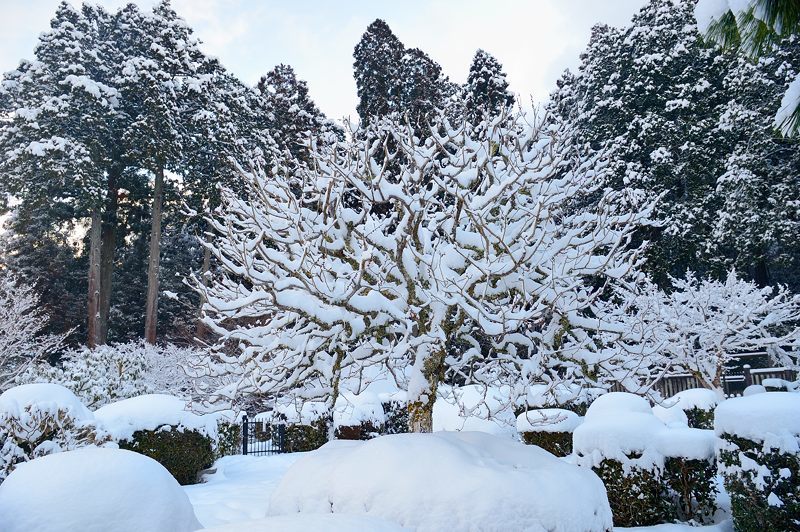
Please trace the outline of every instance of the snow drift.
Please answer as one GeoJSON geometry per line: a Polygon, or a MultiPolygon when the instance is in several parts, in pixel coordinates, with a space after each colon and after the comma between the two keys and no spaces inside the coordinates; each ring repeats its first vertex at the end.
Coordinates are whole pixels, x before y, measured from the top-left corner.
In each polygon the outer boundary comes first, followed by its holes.
{"type": "Polygon", "coordinates": [[[270,503],[270,515],[337,513],[362,514],[386,519],[419,531],[462,530],[518,530],[559,532],[611,530],[612,518],[603,483],[591,472],[567,463],[538,448],[479,432],[439,432],[431,434],[400,434],[380,437],[366,442],[334,441],[305,456],[292,465],[274,493],[270,503]]]}
{"type": "Polygon", "coordinates": [[[61,531],[102,532],[189,532],[201,528],[188,498],[175,479],[157,462],[140,454],[123,450],[88,447],[83,449],[46,456],[21,465],[0,486],[0,530],[7,532],[57,532],[61,531]]]}

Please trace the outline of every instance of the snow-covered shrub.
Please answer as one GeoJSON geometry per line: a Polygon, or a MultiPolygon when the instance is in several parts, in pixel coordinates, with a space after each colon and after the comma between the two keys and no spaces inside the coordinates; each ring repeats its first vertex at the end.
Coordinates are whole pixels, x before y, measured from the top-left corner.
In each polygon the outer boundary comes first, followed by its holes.
{"type": "Polygon", "coordinates": [[[332,416],[329,412],[327,403],[320,401],[298,401],[294,400],[289,402],[280,402],[275,405],[275,410],[261,419],[286,424],[286,430],[284,443],[288,452],[303,452],[317,449],[329,441],[332,434],[333,426],[332,416]]]}
{"type": "Polygon", "coordinates": [[[132,451],[150,457],[165,467],[182,486],[199,482],[199,475],[201,471],[211,466],[214,460],[213,441],[207,436],[202,434],[196,430],[190,430],[180,427],[163,426],[155,430],[137,430],[129,439],[125,439],[118,442],[120,448],[132,451]]]}
{"type": "Polygon", "coordinates": [[[718,446],[718,466],[731,500],[731,508],[735,531],[777,531],[800,529],[800,394],[781,392],[766,392],[749,396],[726,400],[716,408],[714,430],[720,440],[718,446]]]}
{"type": "Polygon", "coordinates": [[[364,440],[373,438],[383,432],[386,419],[382,404],[377,395],[369,392],[363,392],[359,394],[344,392],[337,401],[333,416],[334,435],[336,439],[355,440],[364,440]]]}
{"type": "Polygon", "coordinates": [[[716,479],[717,469],[715,457],[715,437],[712,430],[692,428],[673,425],[660,431],[656,439],[656,449],[664,458],[662,481],[668,490],[675,515],[682,521],[693,521],[699,523],[707,523],[711,521],[717,508],[716,503],[717,490],[716,479]]]}
{"type": "Polygon", "coordinates": [[[102,444],[110,440],[102,429],[98,428],[92,415],[74,394],[59,385],[42,383],[23,385],[12,388],[0,395],[0,482],[21,463],[43,456],[87,446],[102,444]]]}
{"type": "Polygon", "coordinates": [[[31,286],[22,283],[8,273],[0,272],[0,392],[14,385],[18,376],[24,372],[32,365],[44,360],[47,356],[56,352],[61,348],[66,335],[54,335],[42,333],[47,324],[48,319],[41,310],[39,297],[31,286]]]}
{"type": "Polygon", "coordinates": [[[217,436],[214,442],[214,458],[217,459],[226,456],[240,454],[242,446],[242,425],[234,420],[222,419],[218,421],[217,432],[217,436]]]}
{"type": "Polygon", "coordinates": [[[563,409],[540,409],[528,411],[517,416],[516,428],[523,442],[529,445],[536,445],[557,456],[563,457],[572,453],[572,435],[574,430],[582,421],[581,417],[569,410],[563,409]]]}
{"type": "Polygon", "coordinates": [[[164,393],[190,398],[194,391],[194,380],[184,369],[199,353],[198,349],[181,347],[170,344],[154,345],[141,341],[135,341],[122,344],[101,345],[93,349],[83,347],[65,352],[58,367],[41,364],[29,369],[20,379],[26,382],[56,382],[70,389],[92,408],[97,408],[112,402],[151,393],[164,393]]]}
{"type": "Polygon", "coordinates": [[[404,398],[396,397],[387,397],[382,402],[385,420],[384,429],[384,434],[399,434],[408,432],[408,407],[407,402],[404,398]]]}
{"type": "Polygon", "coordinates": [[[653,407],[653,413],[666,424],[677,422],[688,425],[689,427],[701,429],[713,430],[714,409],[719,404],[720,396],[715,390],[698,388],[686,390],[678,393],[653,407]]]}
{"type": "Polygon", "coordinates": [[[538,448],[480,432],[457,432],[441,431],[430,434],[395,434],[362,442],[334,441],[296,461],[282,478],[269,503],[270,515],[323,513],[364,514],[393,521],[409,529],[421,532],[451,530],[546,530],[552,532],[605,532],[612,528],[611,514],[602,484],[594,474],[561,460],[538,448]]]}
{"type": "Polygon", "coordinates": [[[187,411],[185,401],[173,396],[158,394],[152,394],[127,399],[106,405],[95,412],[95,417],[121,447],[149,456],[160,463],[183,485],[197,482],[199,472],[213,464],[214,452],[214,442],[218,437],[218,416],[213,414],[200,415],[187,411]]]}
{"type": "Polygon", "coordinates": [[[90,447],[48,456],[20,465],[0,487],[0,531],[11,532],[89,531],[97,530],[165,532],[190,532],[201,528],[186,494],[164,468],[149,458],[123,450],[90,447]]]}
{"type": "Polygon", "coordinates": [[[582,423],[573,432],[573,446],[579,465],[592,468],[605,485],[610,505],[613,513],[615,526],[645,526],[664,522],[670,517],[671,511],[665,487],[662,482],[663,456],[655,449],[659,433],[665,429],[664,424],[653,415],[650,405],[644,398],[628,393],[610,393],[600,397],[591,404],[582,423]]]}

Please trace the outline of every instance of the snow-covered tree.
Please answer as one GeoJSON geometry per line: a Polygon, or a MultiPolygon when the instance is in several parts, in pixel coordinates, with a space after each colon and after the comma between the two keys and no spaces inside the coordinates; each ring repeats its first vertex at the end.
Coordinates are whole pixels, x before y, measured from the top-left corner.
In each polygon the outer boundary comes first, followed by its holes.
{"type": "Polygon", "coordinates": [[[269,123],[270,134],[277,144],[280,150],[288,150],[297,161],[308,161],[308,136],[313,135],[320,135],[333,128],[331,124],[309,96],[307,84],[304,80],[298,79],[292,66],[281,64],[260,79],[257,87],[262,96],[266,100],[267,110],[270,116],[269,123]]]}
{"type": "Polygon", "coordinates": [[[582,138],[596,148],[609,145],[613,150],[610,163],[609,184],[619,191],[629,187],[643,190],[653,196],[664,195],[655,214],[662,224],[641,233],[639,237],[650,242],[647,267],[659,283],[668,284],[668,274],[679,275],[689,267],[704,273],[712,267],[704,254],[714,218],[715,182],[729,149],[725,138],[717,129],[721,106],[729,100],[722,83],[728,63],[721,51],[705,47],[694,20],[692,0],[649,0],[624,29],[596,26],[577,75],[565,75],[553,97],[552,108],[565,119],[574,122],[582,138]]]}
{"type": "Polygon", "coordinates": [[[799,367],[800,345],[800,295],[792,294],[784,288],[760,287],[754,283],[741,280],[733,269],[723,281],[699,279],[689,271],[685,278],[672,278],[672,289],[668,294],[647,281],[634,290],[620,292],[628,326],[628,338],[643,352],[649,352],[648,360],[655,372],[677,371],[691,373],[704,387],[722,390],[722,380],[726,366],[740,353],[766,351],[774,362],[793,368],[799,367]]]}
{"type": "Polygon", "coordinates": [[[357,110],[362,121],[366,122],[375,117],[380,117],[398,111],[395,104],[398,90],[398,71],[404,50],[404,45],[394,34],[386,22],[377,18],[369,26],[354,49],[354,73],[359,99],[357,110]]]}
{"type": "Polygon", "coordinates": [[[797,274],[797,267],[800,262],[800,250],[796,244],[800,236],[800,184],[797,177],[800,166],[800,139],[782,137],[774,132],[773,118],[779,104],[780,95],[800,70],[800,37],[792,36],[779,43],[755,63],[740,56],[725,77],[725,87],[730,99],[724,106],[717,127],[719,137],[732,146],[716,182],[717,208],[713,222],[712,237],[707,245],[710,255],[727,269],[732,266],[761,285],[784,284],[796,291],[800,288],[800,278],[797,274]]]}
{"type": "MultiPolygon", "coordinates": [[[[742,49],[749,57],[758,58],[766,54],[782,40],[800,32],[800,10],[795,0],[753,0],[746,2],[726,0],[699,0],[694,8],[700,30],[713,40],[727,48],[742,49]]],[[[795,136],[800,130],[800,75],[795,75],[780,99],[780,107],[774,117],[773,123],[785,136],[795,136]]]]}
{"type": "Polygon", "coordinates": [[[647,218],[647,210],[613,214],[619,194],[601,189],[603,163],[600,156],[582,157],[565,130],[532,117],[505,114],[478,126],[451,127],[445,120],[419,137],[412,126],[381,119],[334,146],[313,149],[315,164],[308,168],[240,169],[250,188],[245,198],[228,193],[213,222],[217,237],[208,244],[225,273],[204,289],[206,323],[220,335],[222,348],[208,362],[209,373],[238,375],[238,380],[218,393],[231,399],[245,391],[275,396],[299,388],[302,397],[336,399],[343,375],[358,375],[366,366],[379,365],[390,371],[409,395],[410,428],[430,432],[432,408],[439,384],[448,372],[473,381],[494,382],[505,377],[520,386],[551,372],[596,381],[618,378],[616,361],[592,339],[596,331],[621,332],[591,313],[590,307],[602,292],[604,282],[626,276],[634,262],[634,254],[627,250],[634,229],[647,218]],[[580,209],[582,196],[597,193],[603,197],[591,211],[580,209]]]}
{"type": "Polygon", "coordinates": [[[514,104],[515,99],[513,95],[508,89],[508,84],[505,73],[499,61],[486,51],[480,49],[475,53],[470,67],[465,90],[465,103],[470,121],[475,122],[486,116],[492,117],[498,115],[514,104]]]}
{"type": "Polygon", "coordinates": [[[2,273],[0,277],[0,392],[13,384],[15,378],[34,364],[57,352],[62,346],[65,335],[42,334],[48,319],[39,306],[39,297],[31,286],[19,282],[7,273],[2,273]]]}

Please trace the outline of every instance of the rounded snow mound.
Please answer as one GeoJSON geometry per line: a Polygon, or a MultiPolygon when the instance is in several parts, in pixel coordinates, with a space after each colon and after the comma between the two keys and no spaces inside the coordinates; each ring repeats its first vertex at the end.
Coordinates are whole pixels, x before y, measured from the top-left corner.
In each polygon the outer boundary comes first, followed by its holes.
{"type": "Polygon", "coordinates": [[[753,440],[775,443],[777,447],[783,447],[782,442],[789,442],[789,447],[797,447],[797,439],[800,434],[800,394],[789,392],[764,392],[754,395],[729,399],[721,403],[715,410],[714,429],[717,436],[727,434],[753,440]]]}
{"type": "Polygon", "coordinates": [[[466,530],[516,530],[560,532],[583,531],[604,531],[612,529],[612,517],[603,483],[592,472],[558,459],[541,449],[480,432],[438,432],[431,434],[401,434],[384,436],[365,442],[330,442],[317,451],[307,454],[292,465],[273,494],[269,507],[271,515],[335,513],[360,514],[386,519],[417,531],[466,530]]]}
{"type": "Polygon", "coordinates": [[[51,412],[62,410],[69,412],[77,421],[87,421],[95,418],[89,410],[74,393],[59,384],[54,384],[47,382],[33,384],[25,384],[11,388],[0,394],[0,412],[5,412],[13,416],[19,417],[22,410],[32,405],[36,410],[43,410],[51,412]]]}
{"type": "Polygon", "coordinates": [[[622,412],[652,414],[652,410],[648,401],[640,396],[631,393],[623,392],[612,392],[601,396],[594,400],[587,410],[586,416],[587,420],[605,414],[622,412]]]}
{"type": "Polygon", "coordinates": [[[130,439],[135,431],[142,430],[155,430],[161,426],[168,425],[189,430],[197,430],[204,435],[215,436],[218,416],[212,414],[200,415],[186,410],[186,402],[174,396],[163,394],[147,394],[111,403],[102,407],[95,411],[94,416],[102,425],[105,430],[116,440],[130,439]]]}
{"type": "Polygon", "coordinates": [[[102,532],[112,530],[116,532],[188,532],[201,528],[186,494],[165,468],[152,459],[130,451],[102,448],[88,447],[83,449],[50,455],[19,465],[0,486],[0,530],[7,532],[54,532],[63,531],[102,532]]]}
{"type": "Polygon", "coordinates": [[[721,398],[715,390],[696,388],[682,391],[656,405],[652,407],[653,412],[660,420],[669,425],[688,425],[688,419],[685,412],[693,408],[697,408],[703,410],[713,410],[719,403],[721,398]]]}

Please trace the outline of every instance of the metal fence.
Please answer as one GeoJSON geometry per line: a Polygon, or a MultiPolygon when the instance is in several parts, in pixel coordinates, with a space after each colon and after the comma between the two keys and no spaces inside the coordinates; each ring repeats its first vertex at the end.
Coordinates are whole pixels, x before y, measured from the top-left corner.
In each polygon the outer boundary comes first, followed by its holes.
{"type": "Polygon", "coordinates": [[[287,452],[286,447],[286,424],[275,424],[259,420],[251,420],[245,415],[242,421],[242,455],[267,455],[278,454],[287,452]]]}

